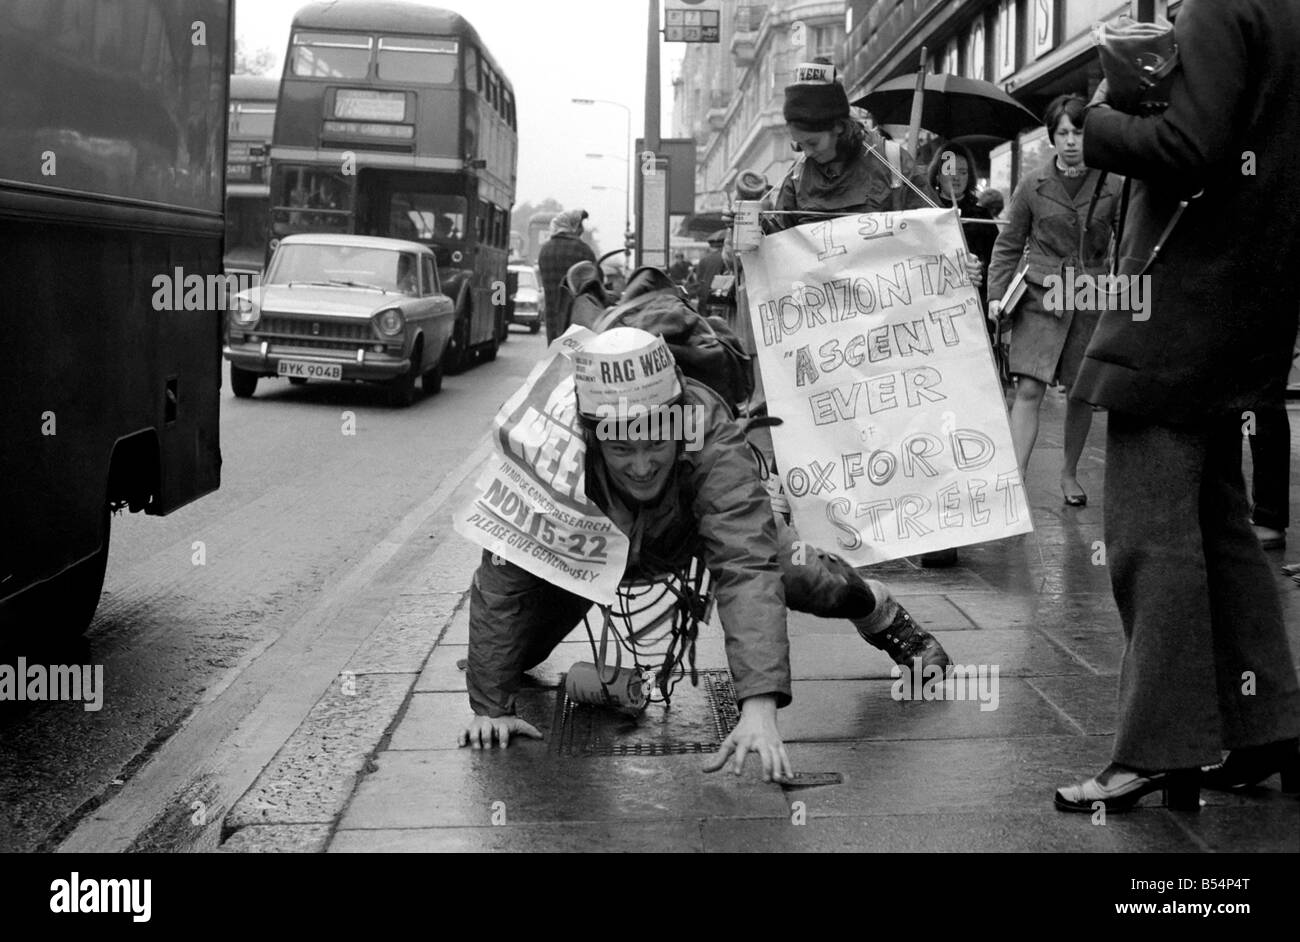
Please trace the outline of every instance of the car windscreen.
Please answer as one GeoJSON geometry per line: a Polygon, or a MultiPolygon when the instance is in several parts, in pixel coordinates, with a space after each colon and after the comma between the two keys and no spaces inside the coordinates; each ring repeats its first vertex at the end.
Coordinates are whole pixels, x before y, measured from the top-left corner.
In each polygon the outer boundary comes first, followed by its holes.
{"type": "Polygon", "coordinates": [[[520,289],[537,287],[537,282],[534,273],[531,269],[517,270],[518,280],[518,286],[520,289]]]}
{"type": "Polygon", "coordinates": [[[282,245],[277,251],[263,283],[267,285],[312,284],[331,284],[343,287],[361,285],[409,295],[417,295],[418,264],[415,253],[389,249],[340,245],[302,244],[282,245]]]}

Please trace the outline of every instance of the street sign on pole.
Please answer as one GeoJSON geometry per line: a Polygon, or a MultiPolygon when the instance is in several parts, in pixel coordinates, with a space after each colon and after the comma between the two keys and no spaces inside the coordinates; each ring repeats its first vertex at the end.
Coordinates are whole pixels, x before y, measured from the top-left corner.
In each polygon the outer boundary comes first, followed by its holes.
{"type": "Polygon", "coordinates": [[[670,3],[665,6],[664,14],[665,20],[664,39],[668,42],[707,43],[720,43],[720,9],[674,6],[670,3]]]}
{"type": "Polygon", "coordinates": [[[669,232],[668,189],[668,160],[648,151],[640,155],[641,167],[638,176],[638,203],[642,209],[637,218],[637,232],[638,267],[649,266],[664,268],[668,266],[669,232]]]}

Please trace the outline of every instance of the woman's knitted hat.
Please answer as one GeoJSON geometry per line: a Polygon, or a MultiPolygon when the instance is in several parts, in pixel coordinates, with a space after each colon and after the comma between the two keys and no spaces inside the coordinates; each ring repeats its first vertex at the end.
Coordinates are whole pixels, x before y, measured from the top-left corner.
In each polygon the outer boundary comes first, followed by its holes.
{"type": "Polygon", "coordinates": [[[836,121],[849,118],[850,107],[844,87],[837,79],[836,71],[831,63],[815,61],[798,65],[794,70],[795,81],[785,88],[784,118],[787,123],[794,123],[818,130],[829,129],[836,121]]]}

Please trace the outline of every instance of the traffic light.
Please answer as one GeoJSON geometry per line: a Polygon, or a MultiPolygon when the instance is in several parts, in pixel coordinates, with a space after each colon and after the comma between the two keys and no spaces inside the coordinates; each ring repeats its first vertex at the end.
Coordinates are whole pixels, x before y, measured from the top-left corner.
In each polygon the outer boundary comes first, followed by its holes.
{"type": "Polygon", "coordinates": [[[626,232],[624,242],[625,254],[636,250],[636,238],[634,233],[630,232],[626,232]]]}

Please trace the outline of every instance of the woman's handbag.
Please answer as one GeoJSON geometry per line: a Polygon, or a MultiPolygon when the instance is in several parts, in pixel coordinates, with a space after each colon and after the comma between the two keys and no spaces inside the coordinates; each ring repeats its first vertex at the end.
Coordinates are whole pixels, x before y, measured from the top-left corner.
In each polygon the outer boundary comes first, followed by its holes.
{"type": "MultiPolygon", "coordinates": [[[[1164,18],[1144,24],[1122,15],[1112,24],[1098,24],[1093,33],[1105,79],[1107,103],[1128,114],[1143,115],[1158,113],[1169,105],[1168,97],[1179,58],[1174,26],[1164,18]]],[[[1166,194],[1146,181],[1137,181],[1137,196],[1132,178],[1125,178],[1121,195],[1119,215],[1114,234],[1110,268],[1112,290],[1118,285],[1114,275],[1143,276],[1152,267],[1188,205],[1201,194],[1182,199],[1166,194]],[[1130,205],[1140,205],[1139,224],[1125,247],[1122,242],[1130,205]]],[[[1101,172],[1083,227],[1085,233],[1107,174],[1101,172]]]]}

